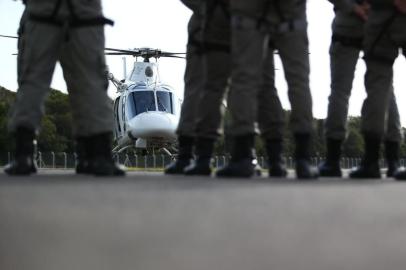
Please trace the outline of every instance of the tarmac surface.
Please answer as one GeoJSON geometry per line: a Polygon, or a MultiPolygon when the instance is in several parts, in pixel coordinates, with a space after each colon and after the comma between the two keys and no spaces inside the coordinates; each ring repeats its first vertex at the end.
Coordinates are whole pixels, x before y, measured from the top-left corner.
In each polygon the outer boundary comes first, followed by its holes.
{"type": "Polygon", "coordinates": [[[74,175],[72,171],[43,171],[32,177],[8,177],[0,172],[0,270],[108,270],[112,269],[145,270],[280,270],[355,270],[359,269],[378,270],[406,269],[406,184],[389,179],[356,181],[345,179],[320,179],[316,181],[301,182],[294,179],[275,179],[263,178],[222,180],[214,178],[192,177],[167,177],[160,173],[130,172],[126,178],[100,178],[74,175]]]}

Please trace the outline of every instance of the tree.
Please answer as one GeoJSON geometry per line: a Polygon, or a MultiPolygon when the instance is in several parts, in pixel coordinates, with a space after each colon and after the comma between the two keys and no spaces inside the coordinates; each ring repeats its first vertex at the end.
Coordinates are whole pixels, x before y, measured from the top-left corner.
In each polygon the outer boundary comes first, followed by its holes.
{"type": "Polygon", "coordinates": [[[343,144],[343,155],[341,156],[350,157],[354,157],[354,158],[362,156],[364,151],[364,145],[363,138],[361,132],[361,119],[360,117],[356,117],[350,116],[348,120],[347,129],[347,137],[343,144]]]}
{"type": "Polygon", "coordinates": [[[42,125],[41,131],[38,138],[38,149],[43,152],[62,152],[66,150],[66,143],[57,132],[57,130],[56,126],[52,120],[52,117],[48,115],[45,115],[42,120],[42,125]]]}
{"type": "MultiPolygon", "coordinates": [[[[72,115],[68,95],[62,93],[56,90],[52,90],[49,95],[45,103],[45,108],[46,114],[55,127],[54,134],[58,141],[60,151],[74,152],[74,140],[72,132],[72,115]]],[[[46,128],[44,123],[47,123],[43,121],[42,125],[42,129],[46,128]]],[[[42,146],[46,144],[41,142],[42,146]]],[[[49,125],[46,127],[51,128],[51,126],[49,125]]],[[[46,131],[49,133],[50,131],[46,131]]]]}
{"type": "MultiPolygon", "coordinates": [[[[43,119],[41,129],[41,133],[38,139],[38,144],[40,151],[45,152],[49,151],[58,152],[74,152],[74,140],[72,132],[72,115],[68,95],[62,93],[56,90],[52,90],[49,95],[45,103],[45,109],[46,113],[43,119]]],[[[11,106],[14,102],[16,94],[4,88],[0,87],[0,153],[2,154],[13,151],[12,137],[7,131],[8,113],[11,106]]],[[[364,142],[360,131],[361,123],[361,117],[349,117],[348,122],[348,135],[343,145],[342,157],[359,157],[363,155],[364,142]]],[[[325,156],[325,140],[324,119],[315,119],[314,122],[315,131],[312,151],[312,155],[321,157],[325,156]]],[[[230,114],[226,111],[224,120],[225,132],[226,136],[221,137],[216,144],[214,153],[217,155],[227,155],[231,148],[231,141],[227,135],[230,124],[230,114]]],[[[284,155],[288,157],[294,155],[294,139],[289,127],[290,111],[284,111],[286,122],[284,133],[284,155]]],[[[264,142],[261,138],[257,138],[255,144],[256,150],[258,156],[266,155],[266,151],[264,142]]],[[[401,157],[406,157],[406,145],[402,141],[401,148],[401,157]]]]}
{"type": "MultiPolygon", "coordinates": [[[[44,152],[49,151],[59,152],[63,151],[72,152],[74,151],[72,129],[72,116],[68,96],[56,90],[51,90],[51,91],[45,103],[45,109],[46,113],[41,124],[41,132],[38,141],[39,150],[44,152]]],[[[4,153],[13,151],[12,137],[7,130],[8,115],[11,105],[15,100],[16,93],[0,87],[0,149],[1,153],[4,153]]]]}

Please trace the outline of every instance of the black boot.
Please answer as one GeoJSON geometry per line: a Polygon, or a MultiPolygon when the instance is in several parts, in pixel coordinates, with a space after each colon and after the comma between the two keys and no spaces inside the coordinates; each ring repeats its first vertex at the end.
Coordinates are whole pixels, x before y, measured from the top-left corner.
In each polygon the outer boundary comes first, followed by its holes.
{"type": "Polygon", "coordinates": [[[196,161],[191,164],[190,166],[186,167],[184,171],[185,175],[210,176],[212,171],[211,165],[211,161],[215,140],[210,138],[206,138],[198,137],[196,141],[196,161]]]}
{"type": "Polygon", "coordinates": [[[296,174],[297,178],[302,179],[314,179],[318,177],[318,171],[316,167],[311,166],[310,157],[310,138],[311,140],[310,134],[294,134],[296,145],[295,149],[296,167],[296,174]]]}
{"type": "Polygon", "coordinates": [[[320,176],[329,177],[341,177],[342,173],[340,168],[340,164],[341,150],[342,140],[339,140],[327,138],[327,151],[326,160],[319,166],[319,170],[320,176]]]}
{"type": "Polygon", "coordinates": [[[399,157],[400,143],[395,141],[385,141],[385,154],[387,165],[387,169],[388,167],[386,174],[387,177],[393,177],[398,169],[399,169],[399,157]]]}
{"type": "Polygon", "coordinates": [[[275,139],[273,140],[266,140],[266,148],[268,157],[269,169],[269,176],[272,177],[284,177],[288,174],[287,173],[286,167],[283,161],[282,155],[283,147],[283,143],[282,139],[275,139]]]}
{"type": "Polygon", "coordinates": [[[164,171],[165,174],[183,174],[186,167],[190,165],[193,155],[193,151],[194,139],[193,137],[185,136],[180,136],[178,137],[179,147],[179,153],[177,159],[166,167],[164,171]]]}
{"type": "Polygon", "coordinates": [[[255,164],[253,164],[254,158],[254,135],[247,135],[241,136],[234,137],[233,143],[232,156],[229,164],[216,172],[216,177],[252,177],[255,172],[255,164]]]}
{"type": "Polygon", "coordinates": [[[35,131],[32,129],[21,127],[17,127],[15,135],[15,140],[16,148],[15,157],[13,161],[5,167],[4,171],[9,175],[29,175],[32,173],[36,173],[37,169],[36,164],[34,158],[34,147],[35,131]]]}
{"type": "Polygon", "coordinates": [[[125,171],[116,164],[113,160],[111,150],[111,145],[112,141],[111,137],[111,133],[107,132],[106,133],[102,133],[88,137],[89,144],[89,163],[90,171],[96,176],[125,176],[125,171]]]}
{"type": "Polygon", "coordinates": [[[88,137],[79,137],[77,138],[76,139],[76,173],[79,174],[91,174],[92,172],[90,165],[90,158],[89,153],[91,150],[89,149],[91,145],[90,141],[89,141],[88,137]]]}
{"type": "Polygon", "coordinates": [[[363,159],[360,167],[350,173],[350,178],[364,179],[367,178],[381,178],[380,170],[379,165],[379,154],[381,141],[379,137],[372,135],[366,134],[368,135],[364,135],[365,147],[365,151],[363,159]]]}

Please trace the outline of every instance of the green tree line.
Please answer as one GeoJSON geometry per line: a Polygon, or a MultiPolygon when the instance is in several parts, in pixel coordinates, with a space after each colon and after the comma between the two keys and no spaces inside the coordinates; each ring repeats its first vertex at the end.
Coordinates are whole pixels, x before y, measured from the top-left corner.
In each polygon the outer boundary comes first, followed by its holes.
{"type": "MultiPolygon", "coordinates": [[[[42,120],[41,131],[38,140],[38,149],[44,152],[74,152],[74,143],[72,133],[72,116],[68,96],[57,90],[51,90],[51,91],[45,103],[45,109],[46,113],[42,120]]],[[[15,100],[16,96],[15,92],[10,91],[0,86],[0,153],[12,152],[14,148],[12,135],[8,131],[7,125],[9,112],[11,107],[15,100]]]]}
{"type": "MultiPolygon", "coordinates": [[[[52,90],[47,99],[45,105],[45,115],[42,121],[42,125],[40,135],[38,139],[38,147],[41,152],[63,152],[74,153],[74,139],[72,133],[72,116],[68,96],[60,91],[52,90]]],[[[9,111],[16,98],[15,92],[10,91],[0,86],[0,153],[12,152],[14,148],[12,135],[7,132],[7,123],[9,111]]],[[[360,117],[349,117],[348,126],[348,136],[343,146],[343,156],[350,157],[361,157],[363,153],[363,140],[360,131],[360,117]]],[[[313,156],[325,157],[324,119],[314,119],[315,134],[314,135],[314,145],[312,151],[313,156]]],[[[294,151],[294,144],[292,135],[289,131],[289,124],[287,124],[285,132],[285,156],[292,156],[294,151]]],[[[215,151],[217,155],[223,155],[227,153],[229,148],[226,135],[225,138],[221,138],[217,144],[215,151]]],[[[259,156],[266,155],[263,141],[259,137],[256,142],[256,149],[259,156]]],[[[406,146],[403,142],[401,150],[401,156],[406,157],[406,146]]],[[[286,123],[290,123],[288,122],[290,111],[285,111],[286,123]]]]}

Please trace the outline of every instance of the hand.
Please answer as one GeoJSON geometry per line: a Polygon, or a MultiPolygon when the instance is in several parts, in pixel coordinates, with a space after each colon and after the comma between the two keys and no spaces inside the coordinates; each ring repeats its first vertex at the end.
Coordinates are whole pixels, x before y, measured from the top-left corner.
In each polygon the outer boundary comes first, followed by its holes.
{"type": "Polygon", "coordinates": [[[394,0],[394,4],[398,11],[402,13],[406,14],[406,0],[394,0]]]}
{"type": "Polygon", "coordinates": [[[370,7],[370,6],[365,0],[362,4],[358,4],[354,5],[353,12],[360,18],[365,21],[368,19],[368,14],[370,7]]]}

